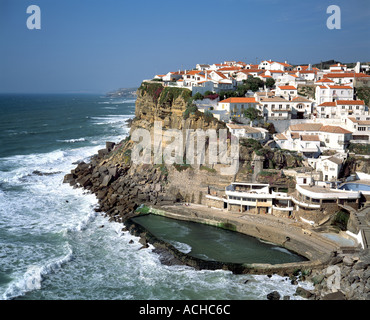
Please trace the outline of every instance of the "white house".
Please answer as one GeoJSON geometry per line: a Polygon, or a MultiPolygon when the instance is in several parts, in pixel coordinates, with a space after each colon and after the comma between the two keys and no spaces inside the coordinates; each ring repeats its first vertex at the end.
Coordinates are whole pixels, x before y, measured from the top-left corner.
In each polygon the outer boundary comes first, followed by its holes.
{"type": "Polygon", "coordinates": [[[318,118],[341,119],[345,118],[349,116],[356,116],[367,115],[368,111],[365,105],[363,100],[338,100],[331,102],[326,102],[322,103],[316,107],[316,117],[318,118]]]}
{"type": "Polygon", "coordinates": [[[292,66],[285,61],[284,63],[280,62],[272,61],[271,59],[269,60],[265,60],[260,63],[258,67],[259,69],[268,70],[277,70],[286,71],[290,71],[294,68],[292,66]]]}
{"type": "Polygon", "coordinates": [[[236,136],[239,138],[245,138],[254,139],[259,141],[263,141],[267,140],[268,136],[268,130],[267,130],[263,128],[256,127],[252,127],[247,125],[237,124],[232,124],[228,123],[227,126],[229,129],[232,135],[236,136]]]}
{"type": "Polygon", "coordinates": [[[289,100],[293,97],[296,97],[298,93],[297,92],[297,87],[289,85],[287,86],[276,86],[275,95],[278,96],[282,96],[287,99],[289,100]]]}
{"type": "Polygon", "coordinates": [[[352,132],[339,126],[328,125],[324,125],[321,123],[302,123],[300,124],[290,125],[288,129],[282,133],[274,135],[274,139],[277,145],[281,148],[301,152],[307,157],[315,157],[324,150],[335,150],[339,152],[343,152],[347,148],[349,143],[352,138],[352,132]],[[319,148],[315,151],[316,147],[319,148]]]}
{"type": "Polygon", "coordinates": [[[217,109],[217,110],[222,111],[226,111],[230,118],[237,117],[244,117],[244,111],[249,108],[256,108],[259,104],[254,97],[232,97],[218,102],[217,109]]]}
{"type": "Polygon", "coordinates": [[[325,102],[331,102],[337,100],[353,100],[354,90],[352,86],[348,85],[318,85],[317,87],[316,85],[315,95],[317,104],[321,104],[325,102]]]}
{"type": "Polygon", "coordinates": [[[259,99],[260,104],[259,108],[257,105],[257,108],[261,111],[261,115],[265,116],[266,121],[268,119],[290,119],[291,117],[291,113],[292,109],[291,106],[291,102],[281,97],[270,97],[260,96],[259,99]]]}
{"type": "Polygon", "coordinates": [[[345,125],[348,130],[352,132],[352,136],[353,142],[358,143],[370,143],[370,115],[365,115],[367,116],[349,117],[344,119],[345,125]]]}
{"type": "Polygon", "coordinates": [[[313,102],[310,100],[306,98],[301,96],[297,96],[290,101],[291,109],[291,118],[300,119],[305,119],[310,117],[313,111],[313,102]]]}
{"type": "Polygon", "coordinates": [[[339,151],[343,151],[347,148],[349,143],[352,138],[352,132],[343,128],[339,126],[323,125],[320,129],[320,140],[325,144],[325,148],[321,148],[324,149],[335,150],[339,151]]]}
{"type": "Polygon", "coordinates": [[[329,72],[340,72],[347,71],[347,65],[343,65],[339,63],[332,65],[329,67],[329,72]]]}
{"type": "Polygon", "coordinates": [[[321,156],[315,163],[314,168],[317,172],[321,172],[322,174],[322,181],[334,181],[338,180],[338,178],[340,171],[342,167],[343,161],[341,158],[334,156],[321,156]]]}

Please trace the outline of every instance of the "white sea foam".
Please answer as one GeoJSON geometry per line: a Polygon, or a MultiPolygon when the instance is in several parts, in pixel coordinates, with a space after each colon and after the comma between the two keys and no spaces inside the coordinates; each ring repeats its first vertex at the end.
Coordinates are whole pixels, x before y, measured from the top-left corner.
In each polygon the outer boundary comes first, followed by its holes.
{"type": "Polygon", "coordinates": [[[43,266],[33,265],[27,266],[27,270],[22,277],[12,282],[8,287],[4,293],[2,297],[3,300],[7,300],[16,298],[25,294],[28,292],[41,289],[43,279],[49,274],[57,271],[63,265],[71,260],[73,255],[72,249],[67,245],[67,253],[60,257],[53,260],[46,262],[43,266]]]}
{"type": "Polygon", "coordinates": [[[186,254],[191,252],[192,248],[191,246],[185,243],[180,242],[176,241],[169,241],[169,243],[175,247],[175,248],[181,252],[186,254]]]}
{"type": "Polygon", "coordinates": [[[79,138],[75,139],[71,139],[61,140],[56,140],[59,142],[72,143],[77,142],[81,142],[86,141],[86,138],[79,138]]]}

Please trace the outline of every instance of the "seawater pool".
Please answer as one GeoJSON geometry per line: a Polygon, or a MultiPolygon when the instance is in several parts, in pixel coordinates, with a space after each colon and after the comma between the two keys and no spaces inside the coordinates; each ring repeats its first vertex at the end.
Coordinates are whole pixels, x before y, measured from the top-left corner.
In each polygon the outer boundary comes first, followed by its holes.
{"type": "Polygon", "coordinates": [[[134,218],[134,222],[138,223],[158,238],[173,245],[178,250],[191,256],[206,260],[214,261],[240,263],[263,263],[276,264],[293,262],[306,261],[306,258],[277,245],[263,241],[247,235],[236,232],[198,223],[172,219],[152,214],[134,218]]]}

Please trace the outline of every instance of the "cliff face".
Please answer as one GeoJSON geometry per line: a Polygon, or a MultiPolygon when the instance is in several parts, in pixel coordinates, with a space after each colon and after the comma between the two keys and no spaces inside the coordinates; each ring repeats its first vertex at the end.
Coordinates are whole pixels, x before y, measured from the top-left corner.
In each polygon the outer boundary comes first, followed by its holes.
{"type": "Polygon", "coordinates": [[[185,119],[184,113],[189,105],[191,97],[191,91],[187,89],[169,87],[165,87],[160,83],[143,83],[137,91],[137,96],[135,114],[135,118],[131,127],[131,131],[138,127],[149,129],[153,127],[154,121],[161,121],[163,129],[177,129],[181,130],[186,129],[205,129],[203,130],[226,128],[225,124],[214,118],[208,121],[202,112],[197,111],[193,112],[189,112],[189,117],[185,119]]]}
{"type": "MultiPolygon", "coordinates": [[[[290,156],[263,148],[257,141],[252,140],[240,145],[239,155],[240,159],[239,172],[235,175],[221,175],[220,170],[225,165],[215,164],[176,164],[172,165],[162,164],[136,164],[131,161],[132,150],[135,142],[130,138],[133,131],[138,128],[148,129],[152,134],[155,121],[161,121],[164,137],[168,129],[203,129],[225,129],[226,125],[216,119],[197,110],[192,106],[191,91],[186,89],[165,87],[160,83],[143,83],[138,90],[135,113],[135,117],[131,123],[130,136],[116,144],[108,142],[105,149],[99,150],[99,154],[94,156],[89,164],[81,164],[65,177],[65,182],[77,187],[82,187],[96,194],[99,200],[100,209],[117,221],[123,221],[135,214],[135,210],[141,203],[160,206],[180,201],[206,204],[205,195],[223,196],[225,187],[234,181],[252,181],[252,161],[258,154],[264,163],[260,167],[280,169],[287,166],[301,165],[294,158],[290,159],[290,156]]],[[[208,159],[207,143],[205,159],[208,159]]]]}

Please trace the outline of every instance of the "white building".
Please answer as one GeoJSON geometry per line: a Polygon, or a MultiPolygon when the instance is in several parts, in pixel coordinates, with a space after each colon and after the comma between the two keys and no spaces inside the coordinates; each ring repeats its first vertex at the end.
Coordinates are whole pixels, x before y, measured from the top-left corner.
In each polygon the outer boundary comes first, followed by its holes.
{"type": "Polygon", "coordinates": [[[328,125],[324,125],[321,123],[301,123],[303,124],[290,125],[286,131],[282,133],[273,135],[276,143],[280,148],[300,152],[306,157],[311,158],[317,157],[323,150],[335,150],[338,152],[342,152],[347,148],[349,143],[352,138],[352,132],[339,126],[328,125]]]}
{"type": "Polygon", "coordinates": [[[279,97],[268,97],[260,96],[259,99],[260,105],[259,107],[257,106],[266,120],[269,119],[290,119],[291,117],[291,102],[283,98],[279,97]]]}
{"type": "Polygon", "coordinates": [[[260,141],[266,141],[268,138],[268,130],[267,130],[263,128],[256,127],[252,127],[247,125],[237,124],[232,124],[228,123],[227,126],[229,129],[232,135],[237,136],[235,137],[241,138],[254,139],[260,141]]]}
{"type": "Polygon", "coordinates": [[[315,95],[317,104],[321,104],[325,102],[331,102],[337,100],[353,100],[354,92],[354,90],[352,86],[348,85],[317,85],[316,88],[315,95]]]}
{"type": "Polygon", "coordinates": [[[287,86],[276,86],[275,95],[277,96],[281,96],[289,100],[290,100],[298,95],[297,91],[297,87],[289,85],[287,86]]]}
{"type": "Polygon", "coordinates": [[[324,157],[320,157],[315,163],[314,169],[318,172],[322,172],[322,181],[337,181],[338,179],[339,174],[342,167],[343,161],[342,159],[334,156],[328,156],[324,157]]]}
{"type": "Polygon", "coordinates": [[[368,115],[368,111],[365,105],[363,100],[337,100],[332,102],[326,102],[322,103],[316,107],[316,117],[318,118],[337,119],[341,119],[346,118],[349,116],[355,116],[355,117],[364,115],[368,115]]]}
{"type": "Polygon", "coordinates": [[[280,62],[272,61],[271,59],[269,60],[265,60],[261,62],[258,66],[259,69],[268,70],[275,70],[286,71],[290,71],[294,68],[292,66],[285,61],[284,63],[280,62]]]}
{"type": "Polygon", "coordinates": [[[345,125],[348,130],[353,132],[352,135],[352,142],[359,143],[370,143],[370,115],[365,115],[367,116],[349,117],[345,119],[344,118],[345,125]]]}
{"type": "Polygon", "coordinates": [[[220,111],[224,111],[228,114],[230,119],[234,117],[244,117],[244,111],[249,108],[256,108],[259,104],[254,97],[232,97],[218,102],[217,108],[216,110],[220,111]]]}

